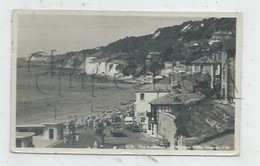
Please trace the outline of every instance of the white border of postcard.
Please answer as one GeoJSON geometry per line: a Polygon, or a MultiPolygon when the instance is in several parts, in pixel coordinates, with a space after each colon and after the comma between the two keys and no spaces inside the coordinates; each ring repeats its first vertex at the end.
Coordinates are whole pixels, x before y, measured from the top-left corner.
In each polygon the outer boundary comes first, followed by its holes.
{"type": "Polygon", "coordinates": [[[240,122],[241,100],[241,83],[242,41],[242,13],[234,12],[149,12],[133,11],[129,12],[125,11],[89,11],[77,10],[79,11],[71,10],[28,10],[18,9],[13,11],[13,16],[12,21],[13,25],[12,34],[12,57],[11,61],[12,65],[11,72],[12,73],[11,88],[11,151],[17,153],[39,153],[62,154],[90,154],[113,155],[198,155],[221,156],[232,156],[239,155],[240,149],[240,122]],[[89,16],[87,15],[98,16],[102,15],[117,16],[133,16],[174,17],[222,17],[232,17],[237,19],[236,26],[237,30],[236,41],[236,63],[235,70],[236,86],[237,90],[235,96],[236,96],[235,103],[235,137],[234,150],[230,151],[194,150],[157,150],[125,149],[94,149],[50,148],[16,148],[15,143],[16,109],[16,67],[17,45],[17,16],[20,14],[37,14],[60,15],[82,15],[89,16]]]}

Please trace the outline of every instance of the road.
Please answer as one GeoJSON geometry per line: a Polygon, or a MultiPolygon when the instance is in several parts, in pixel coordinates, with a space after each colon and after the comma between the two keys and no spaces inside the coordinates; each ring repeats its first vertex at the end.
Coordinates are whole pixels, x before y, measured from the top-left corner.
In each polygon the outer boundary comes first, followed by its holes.
{"type": "MultiPolygon", "coordinates": [[[[125,128],[123,120],[121,123],[123,128],[124,134],[123,136],[113,137],[110,133],[111,126],[106,127],[103,132],[104,134],[104,143],[103,148],[107,149],[118,148],[123,149],[127,147],[127,148],[143,146],[154,146],[156,140],[149,138],[145,136],[145,133],[139,132],[133,132],[132,130],[126,129],[125,128]]],[[[74,142],[74,143],[70,141],[66,143],[63,142],[59,144],[54,146],[53,148],[83,148],[94,147],[94,142],[97,140],[101,140],[101,136],[95,134],[93,130],[94,129],[88,128],[85,130],[80,130],[76,132],[79,136],[79,140],[74,142]]]]}
{"type": "Polygon", "coordinates": [[[129,129],[125,129],[125,127],[126,126],[122,125],[124,133],[124,135],[120,137],[113,137],[110,133],[111,126],[107,127],[104,131],[105,136],[104,140],[105,140],[104,148],[112,148],[115,146],[119,148],[125,148],[126,146],[131,147],[131,146],[146,145],[155,145],[155,140],[151,138],[146,137],[145,134],[146,133],[138,132],[133,132],[133,131],[129,129]]]}

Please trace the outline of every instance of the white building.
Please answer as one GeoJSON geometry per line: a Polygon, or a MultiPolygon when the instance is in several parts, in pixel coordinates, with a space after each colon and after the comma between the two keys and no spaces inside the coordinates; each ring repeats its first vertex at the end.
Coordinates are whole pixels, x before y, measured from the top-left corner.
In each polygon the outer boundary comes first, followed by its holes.
{"type": "Polygon", "coordinates": [[[63,139],[63,123],[61,122],[54,122],[52,123],[43,123],[45,126],[43,133],[43,135],[44,139],[49,140],[47,139],[52,140],[59,140],[63,139]]]}
{"type": "Polygon", "coordinates": [[[173,68],[165,68],[160,70],[160,75],[165,77],[169,77],[170,73],[173,73],[174,69],[173,71],[173,68]]]}
{"type": "Polygon", "coordinates": [[[63,122],[59,122],[55,121],[51,123],[33,124],[22,124],[16,125],[16,134],[17,146],[28,145],[28,141],[32,140],[31,141],[35,147],[46,147],[51,145],[63,139],[64,134],[63,131],[63,122]],[[22,136],[25,138],[21,138],[21,132],[23,134],[22,136]],[[29,135],[33,136],[31,137],[27,136],[29,135]]]}
{"type": "Polygon", "coordinates": [[[174,67],[174,72],[179,73],[187,72],[187,66],[184,64],[182,63],[184,62],[176,61],[174,67]]]}
{"type": "Polygon", "coordinates": [[[146,130],[149,135],[153,136],[151,128],[148,125],[149,122],[148,121],[147,113],[151,112],[151,106],[149,103],[153,100],[157,98],[161,97],[170,93],[170,88],[168,89],[165,87],[160,87],[160,85],[158,85],[154,84],[156,85],[151,85],[141,88],[143,89],[137,90],[136,89],[135,96],[136,94],[135,111],[135,120],[138,122],[136,123],[141,125],[143,130],[146,130]]]}
{"type": "Polygon", "coordinates": [[[212,38],[210,39],[208,43],[211,45],[215,43],[219,43],[224,39],[230,39],[232,37],[232,33],[231,32],[221,31],[217,31],[212,34],[212,38]]]}
{"type": "Polygon", "coordinates": [[[160,75],[162,76],[169,77],[171,73],[185,73],[189,70],[187,70],[187,66],[179,61],[175,61],[177,62],[165,62],[165,64],[164,62],[165,66],[164,68],[160,70],[160,75]]]}
{"type": "Polygon", "coordinates": [[[147,84],[153,84],[154,80],[154,74],[150,72],[148,72],[144,75],[141,75],[137,80],[142,83],[147,84]]]}

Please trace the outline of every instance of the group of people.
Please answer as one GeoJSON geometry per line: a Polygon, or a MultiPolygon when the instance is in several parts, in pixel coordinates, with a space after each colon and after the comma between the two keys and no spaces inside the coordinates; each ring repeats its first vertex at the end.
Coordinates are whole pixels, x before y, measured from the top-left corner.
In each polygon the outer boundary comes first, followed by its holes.
{"type": "Polygon", "coordinates": [[[95,134],[100,134],[104,128],[114,122],[119,122],[126,116],[133,113],[133,104],[129,104],[131,105],[127,105],[116,107],[112,108],[114,109],[109,109],[106,111],[100,112],[102,111],[98,111],[95,113],[92,112],[92,115],[85,118],[83,116],[79,119],[75,114],[73,118],[72,115],[69,115],[70,120],[69,121],[64,123],[64,129],[63,134],[64,132],[64,139],[68,140],[66,142],[70,141],[74,142],[77,141],[78,132],[82,130],[87,130],[88,128],[92,129],[95,134]]]}

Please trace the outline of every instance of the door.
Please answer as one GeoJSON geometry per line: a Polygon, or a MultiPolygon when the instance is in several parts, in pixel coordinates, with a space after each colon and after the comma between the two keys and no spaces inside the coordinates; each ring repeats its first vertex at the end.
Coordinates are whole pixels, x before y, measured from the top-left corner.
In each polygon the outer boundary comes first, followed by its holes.
{"type": "Polygon", "coordinates": [[[54,129],[49,129],[49,139],[54,139],[54,129]]]}
{"type": "Polygon", "coordinates": [[[224,87],[223,90],[223,99],[226,100],[226,91],[224,87]]]}

